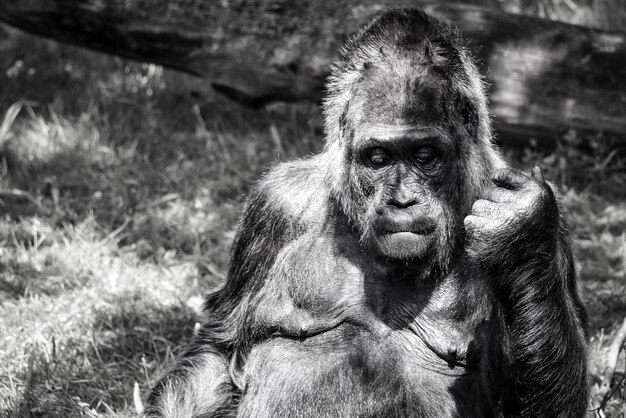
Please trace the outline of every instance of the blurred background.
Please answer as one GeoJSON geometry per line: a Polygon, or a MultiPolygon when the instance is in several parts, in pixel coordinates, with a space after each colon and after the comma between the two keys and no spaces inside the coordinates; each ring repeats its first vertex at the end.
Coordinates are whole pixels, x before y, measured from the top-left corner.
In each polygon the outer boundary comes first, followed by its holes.
{"type": "Polygon", "coordinates": [[[347,35],[388,5],[412,4],[452,21],[463,31],[488,83],[498,142],[511,164],[524,170],[539,162],[546,176],[560,185],[571,223],[583,297],[589,307],[592,387],[589,416],[626,417],[623,334],[626,330],[626,1],[618,0],[345,1],[340,4],[326,0],[288,1],[90,0],[33,0],[0,3],[0,390],[0,417],[78,416],[103,417],[135,415],[135,396],[143,397],[192,336],[203,294],[218,288],[225,279],[228,253],[244,197],[256,178],[273,163],[307,156],[322,149],[323,135],[319,104],[328,67],[347,35]]]}

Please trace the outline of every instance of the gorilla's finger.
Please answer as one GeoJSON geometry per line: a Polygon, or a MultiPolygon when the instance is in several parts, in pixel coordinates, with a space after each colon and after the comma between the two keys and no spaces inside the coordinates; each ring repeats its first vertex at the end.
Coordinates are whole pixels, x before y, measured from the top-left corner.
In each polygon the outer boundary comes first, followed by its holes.
{"type": "Polygon", "coordinates": [[[531,176],[533,179],[542,183],[545,183],[545,179],[540,168],[538,164],[535,164],[532,170],[531,175],[531,176]]]}
{"type": "Polygon", "coordinates": [[[495,170],[492,176],[492,181],[496,186],[501,187],[505,189],[512,190],[517,190],[530,180],[530,177],[526,174],[519,170],[510,168],[501,169],[495,170]]]}

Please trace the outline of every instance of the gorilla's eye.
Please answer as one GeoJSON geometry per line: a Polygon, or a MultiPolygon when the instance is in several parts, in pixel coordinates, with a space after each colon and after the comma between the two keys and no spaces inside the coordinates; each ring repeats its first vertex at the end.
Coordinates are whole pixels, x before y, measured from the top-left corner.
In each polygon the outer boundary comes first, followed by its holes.
{"type": "Polygon", "coordinates": [[[382,166],[388,164],[390,160],[390,157],[384,149],[380,147],[376,147],[371,149],[367,151],[367,158],[370,163],[375,166],[382,166]]]}
{"type": "Polygon", "coordinates": [[[414,157],[417,162],[423,164],[431,162],[437,157],[437,149],[431,146],[426,145],[418,148],[414,154],[414,157]]]}

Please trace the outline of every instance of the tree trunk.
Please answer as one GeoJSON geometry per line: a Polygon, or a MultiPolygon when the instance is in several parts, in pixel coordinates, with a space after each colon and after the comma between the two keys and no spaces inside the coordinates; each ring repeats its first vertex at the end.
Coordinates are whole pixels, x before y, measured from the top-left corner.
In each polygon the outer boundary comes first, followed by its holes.
{"type": "Polygon", "coordinates": [[[329,0],[225,0],[217,1],[107,0],[22,0],[0,2],[0,20],[34,34],[143,61],[153,62],[202,77],[210,81],[216,90],[246,105],[259,106],[273,101],[320,100],[330,63],[336,58],[338,49],[350,34],[379,11],[390,5],[414,5],[452,21],[467,35],[468,46],[480,60],[482,70],[491,85],[490,95],[496,130],[504,142],[527,141],[532,138],[548,143],[553,142],[561,130],[568,127],[608,133],[626,145],[626,37],[620,33],[611,33],[525,16],[505,14],[490,6],[492,0],[474,0],[473,4],[423,0],[407,1],[377,0],[349,0],[337,3],[329,0]]]}

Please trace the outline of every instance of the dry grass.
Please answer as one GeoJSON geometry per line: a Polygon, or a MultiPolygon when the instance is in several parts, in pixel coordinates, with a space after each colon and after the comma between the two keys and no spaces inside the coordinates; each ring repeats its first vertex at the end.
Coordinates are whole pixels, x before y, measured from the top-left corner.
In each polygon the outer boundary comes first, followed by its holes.
{"type": "MultiPolygon", "coordinates": [[[[143,396],[191,335],[201,295],[219,285],[224,279],[228,250],[244,194],[252,182],[270,163],[309,154],[321,148],[321,120],[316,107],[308,105],[277,105],[261,111],[247,110],[206,93],[193,79],[150,65],[136,64],[15,33],[0,33],[0,292],[0,416],[14,417],[47,416],[133,416],[133,382],[138,382],[143,396]]],[[[575,132],[563,136],[564,147],[548,155],[530,150],[510,155],[515,164],[526,167],[540,160],[550,176],[565,185],[564,199],[571,215],[585,298],[591,311],[594,373],[601,373],[607,341],[626,311],[626,186],[626,174],[619,156],[612,154],[602,139],[577,138],[575,132]],[[597,145],[584,153],[571,150],[575,141],[597,145]]],[[[617,396],[606,410],[613,417],[624,416],[623,404],[617,396]]]]}

